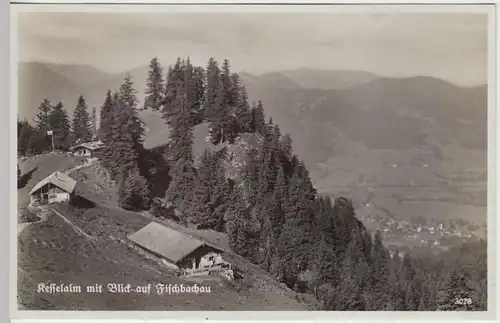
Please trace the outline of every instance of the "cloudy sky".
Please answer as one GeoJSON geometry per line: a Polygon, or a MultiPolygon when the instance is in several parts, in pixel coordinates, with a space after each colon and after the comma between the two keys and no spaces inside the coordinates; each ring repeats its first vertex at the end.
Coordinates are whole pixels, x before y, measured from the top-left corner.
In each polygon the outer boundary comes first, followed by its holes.
{"type": "Polygon", "coordinates": [[[18,48],[20,61],[44,61],[62,63],[88,64],[108,72],[120,72],[148,63],[152,57],[158,56],[163,63],[170,64],[178,56],[184,57],[189,56],[194,63],[205,65],[210,55],[219,60],[229,58],[234,71],[260,73],[275,70],[305,67],[323,69],[348,69],[369,71],[385,76],[402,76],[425,75],[443,78],[458,84],[471,85],[487,82],[487,14],[449,13],[392,13],[388,14],[350,13],[185,13],[181,14],[157,13],[45,13],[21,13],[18,18],[18,48]]]}

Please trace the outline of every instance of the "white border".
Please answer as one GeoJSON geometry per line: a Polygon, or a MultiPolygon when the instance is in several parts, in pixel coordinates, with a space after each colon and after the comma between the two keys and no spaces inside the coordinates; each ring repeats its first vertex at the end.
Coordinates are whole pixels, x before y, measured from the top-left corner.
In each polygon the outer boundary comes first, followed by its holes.
{"type": "MultiPolygon", "coordinates": [[[[162,6],[148,5],[126,5],[117,7],[116,5],[78,5],[74,3],[98,3],[103,1],[89,0],[85,1],[73,1],[73,5],[11,5],[11,67],[10,134],[12,139],[10,152],[12,167],[16,164],[15,126],[17,118],[17,26],[17,12],[33,11],[86,12],[160,12],[167,11],[171,13],[194,12],[288,12],[323,12],[332,11],[341,13],[358,12],[482,12],[488,11],[489,17],[488,65],[489,69],[488,82],[488,231],[488,312],[336,312],[305,312],[285,311],[281,312],[243,311],[236,314],[229,312],[185,311],[168,312],[160,311],[17,311],[17,242],[17,224],[16,217],[17,193],[14,172],[9,173],[11,182],[10,191],[11,210],[10,225],[11,240],[10,293],[11,318],[16,319],[57,318],[74,319],[117,318],[136,319],[171,319],[192,320],[208,318],[218,320],[248,319],[323,320],[335,318],[343,320],[364,319],[368,318],[372,321],[392,319],[403,320],[430,319],[489,321],[496,318],[497,285],[495,284],[497,271],[496,244],[496,198],[500,197],[495,187],[496,161],[500,156],[500,151],[494,152],[499,139],[496,133],[496,89],[495,74],[497,70],[495,52],[498,35],[495,39],[496,14],[490,6],[479,5],[476,1],[441,1],[438,6],[433,0],[420,2],[435,5],[425,7],[413,4],[403,5],[386,5],[399,1],[387,1],[383,4],[359,5],[360,1],[342,1],[346,3],[358,5],[318,6],[299,5],[287,6],[260,5],[256,6],[240,6],[222,5],[212,6],[200,5],[194,6],[166,5],[162,6]],[[468,4],[463,6],[442,5],[455,3],[468,4]]],[[[299,1],[272,1],[276,3],[299,3],[299,1]]],[[[131,0],[122,0],[119,4],[137,3],[131,0]]],[[[36,1],[40,3],[61,2],[62,1],[36,1]]],[[[244,1],[248,3],[261,3],[264,1],[244,1]]],[[[327,1],[317,0],[314,3],[328,3],[327,1]]],[[[220,1],[217,3],[230,3],[233,1],[220,1]]],[[[161,1],[150,1],[150,3],[161,3],[161,1]]],[[[182,4],[189,1],[175,1],[182,4]]]]}

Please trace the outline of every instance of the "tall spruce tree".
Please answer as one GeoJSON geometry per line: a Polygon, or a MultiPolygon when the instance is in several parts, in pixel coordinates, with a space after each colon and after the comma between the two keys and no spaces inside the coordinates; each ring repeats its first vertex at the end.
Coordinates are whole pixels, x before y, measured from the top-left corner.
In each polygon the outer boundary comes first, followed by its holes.
{"type": "Polygon", "coordinates": [[[22,156],[26,156],[30,154],[37,153],[37,149],[40,148],[33,145],[36,141],[36,137],[38,134],[36,129],[29,122],[25,121],[20,121],[22,122],[18,122],[18,154],[22,156]]]}
{"type": "Polygon", "coordinates": [[[262,101],[259,100],[256,106],[254,104],[251,110],[252,122],[252,128],[253,132],[263,135],[265,135],[265,132],[267,128],[266,125],[264,110],[262,101]]]}
{"type": "Polygon", "coordinates": [[[165,91],[165,81],[163,75],[163,69],[157,57],[154,57],[151,61],[149,67],[148,77],[146,82],[145,99],[144,109],[150,108],[154,111],[157,111],[161,110],[163,102],[163,98],[165,91]]]}
{"type": "Polygon", "coordinates": [[[35,121],[39,129],[42,129],[46,131],[49,130],[49,115],[53,108],[50,101],[48,99],[44,99],[44,100],[40,105],[38,108],[38,113],[37,113],[35,121]]]}
{"type": "Polygon", "coordinates": [[[48,119],[49,127],[53,131],[54,141],[54,147],[57,149],[66,150],[70,147],[71,143],[70,130],[70,121],[66,111],[64,110],[62,102],[59,102],[54,108],[51,112],[48,119]]]}
{"type": "Polygon", "coordinates": [[[129,172],[133,172],[134,168],[139,166],[139,159],[142,149],[142,129],[137,127],[139,122],[136,109],[132,108],[128,103],[117,98],[114,102],[112,121],[110,132],[111,134],[108,140],[105,144],[110,146],[108,147],[111,151],[108,162],[112,178],[120,182],[124,179],[120,176],[128,176],[129,172]]]}
{"type": "Polygon", "coordinates": [[[390,265],[389,263],[390,259],[387,251],[383,245],[381,235],[379,231],[377,231],[374,236],[374,242],[372,248],[372,253],[373,265],[372,269],[373,287],[372,291],[373,295],[373,306],[375,310],[386,309],[387,306],[391,304],[390,294],[391,292],[391,287],[389,281],[390,269],[390,265]]]}
{"type": "Polygon", "coordinates": [[[460,269],[456,269],[451,272],[443,285],[440,289],[437,295],[437,311],[465,311],[473,307],[473,304],[468,304],[465,300],[470,299],[473,294],[473,290],[470,286],[466,278],[466,273],[460,269]]]}
{"type": "Polygon", "coordinates": [[[97,131],[97,119],[96,108],[94,107],[92,108],[91,119],[91,128],[92,138],[93,140],[97,139],[98,134],[97,131]]]}
{"type": "Polygon", "coordinates": [[[285,264],[285,279],[290,288],[294,286],[299,272],[306,269],[311,260],[311,255],[310,251],[313,247],[314,239],[313,233],[314,217],[312,203],[314,196],[310,188],[308,174],[302,169],[303,165],[299,164],[296,168],[294,173],[290,181],[289,196],[287,203],[285,207],[286,219],[280,239],[284,256],[282,260],[285,264]]]}
{"type": "Polygon", "coordinates": [[[86,100],[83,96],[79,96],[77,106],[73,114],[73,123],[72,127],[73,131],[73,137],[76,143],[92,141],[92,137],[90,117],[87,108],[86,100]]]}
{"type": "Polygon", "coordinates": [[[120,177],[120,183],[118,191],[118,205],[124,209],[136,211],[148,209],[150,202],[149,196],[150,192],[148,184],[145,178],[141,176],[138,167],[133,167],[122,171],[127,172],[120,177]]]}
{"type": "Polygon", "coordinates": [[[110,132],[111,126],[112,125],[113,107],[114,106],[113,99],[111,92],[109,89],[106,95],[105,101],[101,108],[100,112],[99,125],[99,136],[100,140],[104,141],[107,136],[110,132]]]}
{"type": "Polygon", "coordinates": [[[235,109],[235,117],[239,124],[237,129],[241,132],[252,132],[252,115],[250,107],[248,100],[248,96],[247,91],[245,87],[241,82],[238,74],[234,73],[232,77],[232,81],[234,85],[237,92],[237,101],[235,109]]]}
{"type": "Polygon", "coordinates": [[[207,113],[207,118],[210,123],[210,130],[211,142],[215,145],[225,142],[233,143],[238,133],[238,120],[236,119],[235,110],[237,104],[238,98],[237,88],[233,84],[231,76],[229,61],[225,59],[220,71],[215,60],[211,59],[207,68],[207,87],[205,104],[207,113]]]}
{"type": "Polygon", "coordinates": [[[134,83],[131,75],[127,73],[124,79],[124,83],[120,86],[119,93],[120,100],[124,103],[129,104],[127,105],[134,109],[137,107],[138,102],[137,95],[137,91],[134,87],[134,83]]]}
{"type": "Polygon", "coordinates": [[[33,152],[40,153],[47,150],[51,150],[51,139],[47,133],[50,129],[49,120],[49,115],[53,108],[49,100],[45,98],[38,108],[38,112],[35,119],[36,127],[36,135],[33,136],[32,141],[33,152]]]}
{"type": "Polygon", "coordinates": [[[249,206],[245,202],[243,198],[243,192],[239,187],[233,190],[231,197],[231,203],[228,212],[227,230],[231,249],[238,254],[252,261],[255,259],[255,255],[258,244],[258,237],[256,231],[255,225],[252,218],[249,206]]]}
{"type": "Polygon", "coordinates": [[[109,89],[106,95],[105,101],[101,108],[100,115],[99,138],[104,144],[102,149],[98,156],[100,160],[104,167],[111,169],[113,164],[117,161],[113,161],[113,133],[112,133],[115,104],[110,90],[109,89]]]}
{"type": "Polygon", "coordinates": [[[171,128],[170,133],[170,156],[173,166],[170,170],[169,174],[172,180],[167,191],[167,201],[184,210],[189,208],[190,201],[184,198],[189,196],[192,189],[196,182],[196,172],[192,153],[193,135],[193,129],[194,123],[197,117],[197,110],[200,103],[197,98],[199,81],[194,79],[194,69],[189,60],[186,62],[178,59],[170,74],[167,84],[167,91],[163,113],[163,117],[171,128]]]}

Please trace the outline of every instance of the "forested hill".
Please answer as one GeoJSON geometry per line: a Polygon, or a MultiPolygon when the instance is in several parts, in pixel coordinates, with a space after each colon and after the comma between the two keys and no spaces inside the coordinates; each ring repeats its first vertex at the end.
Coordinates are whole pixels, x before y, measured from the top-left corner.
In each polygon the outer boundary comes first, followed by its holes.
{"type": "Polygon", "coordinates": [[[132,80],[129,76],[115,93],[109,90],[100,111],[100,126],[97,134],[82,96],[73,119],[73,131],[69,130],[69,120],[61,106],[53,108],[48,100],[41,104],[37,128],[25,123],[19,123],[21,153],[50,148],[50,140],[45,136],[47,128],[54,130],[57,148],[67,149],[68,140],[86,140],[96,135],[105,145],[99,159],[118,186],[119,206],[132,211],[150,210],[156,216],[174,219],[183,225],[223,232],[228,236],[233,251],[265,269],[277,280],[296,290],[313,294],[321,301],[325,310],[393,310],[480,309],[486,306],[478,301],[468,305],[453,305],[457,293],[479,295],[485,276],[469,271],[459,264],[452,271],[443,271],[421,265],[410,258],[409,254],[390,256],[378,232],[373,237],[357,219],[351,201],[342,197],[331,200],[316,193],[304,162],[292,151],[292,137],[281,133],[279,126],[265,116],[263,101],[250,102],[238,74],[232,73],[228,59],[220,64],[212,57],[205,68],[191,64],[189,60],[178,60],[165,71],[155,57],[151,62],[146,88],[146,99],[141,108],[150,109],[163,119],[169,130],[168,145],[150,151],[143,146],[145,128],[138,115],[138,101],[132,80]],[[194,129],[202,124],[209,124],[209,148],[199,157],[193,153],[194,129]],[[233,172],[228,173],[228,161],[235,161],[235,150],[239,155],[233,172]],[[37,146],[30,146],[31,138],[36,138],[37,146]]]}

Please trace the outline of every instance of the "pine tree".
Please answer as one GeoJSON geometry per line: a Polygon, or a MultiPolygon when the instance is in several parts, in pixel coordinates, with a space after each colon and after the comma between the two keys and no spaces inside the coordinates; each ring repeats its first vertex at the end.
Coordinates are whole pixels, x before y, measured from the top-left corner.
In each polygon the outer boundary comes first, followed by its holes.
{"type": "Polygon", "coordinates": [[[238,74],[233,74],[233,83],[238,85],[237,92],[238,90],[238,96],[237,94],[238,100],[236,106],[235,116],[239,123],[239,131],[244,132],[252,132],[252,114],[248,100],[248,96],[247,91],[244,85],[239,83],[240,82],[238,74]]]}
{"type": "Polygon", "coordinates": [[[359,311],[365,309],[365,306],[363,296],[363,291],[360,285],[360,281],[358,271],[360,258],[359,257],[359,242],[353,239],[350,242],[341,264],[341,269],[340,282],[337,291],[337,298],[332,309],[339,310],[359,311]]]}
{"type": "Polygon", "coordinates": [[[205,97],[204,101],[205,105],[204,109],[205,119],[210,122],[212,122],[218,113],[219,108],[222,103],[220,88],[221,88],[221,73],[217,62],[214,58],[210,58],[206,70],[206,86],[205,97]]]}
{"type": "Polygon", "coordinates": [[[70,121],[66,111],[63,109],[63,105],[60,101],[53,109],[50,114],[48,119],[49,127],[53,131],[54,141],[54,146],[56,149],[67,150],[71,144],[70,129],[70,121]]]}
{"type": "Polygon", "coordinates": [[[228,210],[228,219],[227,228],[231,249],[238,254],[250,260],[250,261],[254,260],[258,242],[253,221],[251,215],[249,207],[246,204],[242,197],[243,193],[241,189],[235,189],[232,194],[230,206],[228,210]]]}
{"type": "Polygon", "coordinates": [[[314,241],[313,231],[314,219],[312,204],[314,197],[313,193],[310,189],[308,174],[303,171],[300,164],[296,169],[290,181],[289,196],[288,200],[285,206],[286,219],[280,239],[281,245],[284,255],[284,259],[280,259],[285,263],[285,279],[289,287],[293,287],[297,276],[299,272],[307,268],[307,264],[311,261],[311,257],[310,250],[312,249],[314,241]]]}
{"type": "Polygon", "coordinates": [[[189,195],[189,199],[190,205],[187,211],[190,217],[190,222],[194,224],[199,228],[208,222],[205,218],[209,217],[210,219],[212,210],[209,206],[210,200],[210,191],[209,186],[212,162],[213,155],[207,150],[205,150],[201,158],[201,163],[197,171],[196,181],[189,195]]]}
{"type": "Polygon", "coordinates": [[[91,126],[89,112],[88,114],[86,101],[83,96],[80,96],[78,100],[77,106],[73,114],[73,126],[72,124],[73,132],[73,136],[76,143],[87,142],[92,140],[91,126]]]}
{"type": "Polygon", "coordinates": [[[49,119],[49,115],[53,108],[49,100],[45,98],[38,108],[39,112],[37,113],[35,121],[36,125],[36,135],[33,136],[32,141],[33,152],[40,153],[47,150],[51,149],[51,139],[46,132],[50,130],[49,119]]]}
{"type": "Polygon", "coordinates": [[[265,135],[266,126],[265,117],[262,101],[259,100],[257,106],[252,107],[251,111],[252,119],[252,132],[258,133],[262,135],[265,135]]]}
{"type": "Polygon", "coordinates": [[[141,176],[137,167],[133,167],[133,168],[125,170],[126,174],[120,176],[120,184],[118,192],[118,202],[119,206],[125,209],[134,211],[148,209],[150,203],[149,196],[150,190],[149,192],[148,184],[145,178],[141,176]]]}
{"type": "MultiPolygon", "coordinates": [[[[171,169],[169,173],[171,180],[168,188],[166,192],[166,198],[167,202],[171,203],[182,211],[185,211],[189,209],[189,201],[184,198],[189,195],[193,187],[196,183],[196,171],[191,160],[183,158],[179,158],[171,169]]],[[[187,218],[183,218],[182,221],[187,224],[187,218]]]]}
{"type": "Polygon", "coordinates": [[[449,275],[445,283],[439,291],[437,297],[437,311],[463,311],[470,310],[473,304],[461,304],[459,301],[469,299],[473,293],[473,289],[469,285],[466,278],[466,273],[460,270],[453,270],[449,275]]]}
{"type": "Polygon", "coordinates": [[[136,89],[134,88],[134,84],[132,80],[132,76],[129,74],[127,74],[124,79],[124,83],[120,86],[119,93],[119,97],[121,101],[129,106],[133,109],[136,109],[138,102],[136,89]]]}
{"type": "Polygon", "coordinates": [[[34,153],[37,147],[33,147],[33,142],[36,141],[37,131],[29,122],[25,121],[20,121],[22,122],[18,122],[18,154],[22,156],[26,156],[30,154],[34,153]]]}
{"type": "Polygon", "coordinates": [[[205,95],[205,70],[201,67],[195,67],[193,73],[192,80],[193,84],[192,88],[191,95],[193,102],[193,108],[195,116],[194,125],[200,124],[204,121],[205,117],[205,107],[204,103],[205,95]]]}
{"type": "Polygon", "coordinates": [[[141,129],[138,129],[138,119],[136,110],[130,107],[127,103],[117,99],[114,103],[111,128],[109,139],[106,139],[105,144],[107,147],[104,153],[108,148],[110,151],[108,165],[112,178],[120,182],[122,179],[118,177],[128,174],[128,172],[133,172],[133,169],[139,165],[139,158],[143,148],[141,138],[142,138],[141,129]]]}
{"type": "Polygon", "coordinates": [[[38,108],[39,112],[37,113],[35,121],[39,129],[42,129],[46,131],[49,130],[49,115],[53,108],[50,101],[48,99],[44,99],[44,101],[42,102],[38,108]]]}
{"type": "Polygon", "coordinates": [[[378,230],[375,234],[372,249],[373,268],[372,269],[373,284],[374,302],[375,300],[374,309],[384,309],[390,303],[390,292],[391,288],[389,284],[389,256],[382,242],[382,238],[380,233],[378,230]]]}
{"type": "Polygon", "coordinates": [[[110,169],[116,161],[113,161],[113,133],[112,133],[115,104],[110,90],[108,90],[105,100],[100,112],[99,138],[104,144],[98,156],[104,167],[110,169]]]}
{"type": "Polygon", "coordinates": [[[258,150],[254,148],[247,153],[246,160],[243,177],[243,181],[248,202],[252,207],[256,205],[259,191],[259,180],[260,166],[261,157],[258,150]]]}
{"type": "Polygon", "coordinates": [[[285,214],[282,208],[280,192],[277,190],[268,194],[267,198],[265,199],[261,209],[262,227],[260,238],[261,248],[263,251],[262,259],[263,257],[262,265],[265,270],[270,271],[272,267],[273,263],[279,262],[278,243],[285,220],[285,214]]]}
{"type": "Polygon", "coordinates": [[[99,127],[99,138],[104,141],[106,137],[110,132],[110,129],[112,124],[113,108],[114,104],[113,102],[113,98],[109,89],[108,91],[103,105],[101,108],[99,122],[100,120],[99,127]]]}
{"type": "Polygon", "coordinates": [[[212,154],[205,150],[198,172],[198,178],[190,197],[192,204],[189,213],[192,214],[193,222],[201,229],[212,229],[218,231],[224,231],[224,227],[225,221],[224,217],[229,203],[228,199],[231,189],[226,178],[223,168],[221,164],[222,158],[217,154],[212,154]]]}
{"type": "Polygon", "coordinates": [[[163,97],[165,90],[165,82],[163,78],[163,69],[157,57],[154,57],[151,61],[149,67],[148,77],[146,82],[145,99],[144,110],[150,108],[154,111],[159,111],[162,107],[163,101],[163,97]]]}
{"type": "Polygon", "coordinates": [[[92,108],[91,119],[91,127],[92,139],[94,140],[96,139],[98,134],[97,133],[97,121],[96,108],[94,107],[92,108]]]}

